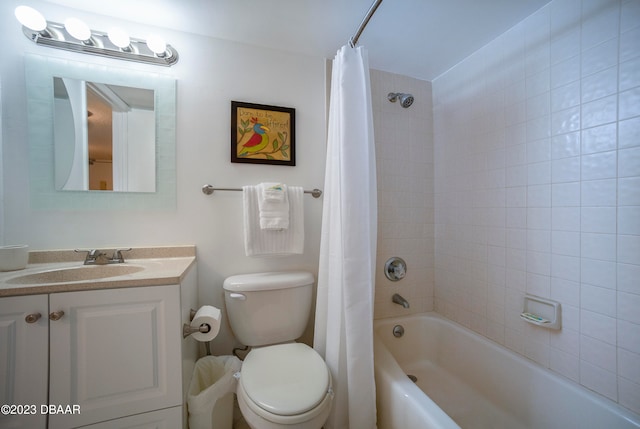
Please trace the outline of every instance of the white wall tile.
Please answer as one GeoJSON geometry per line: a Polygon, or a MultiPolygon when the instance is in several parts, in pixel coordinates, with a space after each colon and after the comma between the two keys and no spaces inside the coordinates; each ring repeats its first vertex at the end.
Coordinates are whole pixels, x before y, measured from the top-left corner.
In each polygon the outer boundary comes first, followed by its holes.
{"type": "Polygon", "coordinates": [[[575,106],[566,109],[553,112],[551,119],[551,135],[556,136],[560,134],[564,134],[580,130],[582,113],[580,106],[575,106]]]}
{"type": "Polygon", "coordinates": [[[619,375],[635,383],[640,384],[640,355],[621,348],[617,352],[618,357],[618,361],[619,375]]]}
{"type": "Polygon", "coordinates": [[[617,381],[615,373],[607,371],[599,367],[582,360],[580,362],[580,383],[590,389],[615,401],[617,401],[617,381]]]}
{"type": "Polygon", "coordinates": [[[619,177],[640,176],[640,147],[632,147],[634,148],[624,149],[619,151],[619,160],[618,173],[619,177]]]}
{"type": "Polygon", "coordinates": [[[615,206],[617,202],[617,181],[614,179],[606,179],[602,180],[590,180],[581,182],[581,205],[587,207],[598,207],[615,206]]]}
{"type": "Polygon", "coordinates": [[[581,232],[615,234],[617,229],[616,216],[616,207],[583,207],[581,210],[581,232]]]}
{"type": "Polygon", "coordinates": [[[577,257],[580,257],[580,233],[576,231],[558,231],[554,230],[551,235],[552,251],[555,254],[577,257]]]}
{"type": "Polygon", "coordinates": [[[632,206],[630,207],[619,207],[618,210],[618,230],[617,230],[619,234],[629,234],[640,235],[640,206],[632,206]]]}
{"type": "Polygon", "coordinates": [[[640,354],[640,281],[640,23],[640,3],[636,0],[554,0],[543,10],[526,19],[514,30],[445,74],[446,80],[434,82],[435,141],[434,145],[436,260],[435,293],[439,311],[607,397],[637,412],[640,407],[640,372],[636,368],[640,354]],[[525,292],[548,296],[562,303],[564,328],[558,333],[541,332],[523,324],[517,315],[525,292]],[[495,95],[482,94],[494,75],[505,80],[504,91],[492,85],[495,95]],[[482,316],[490,307],[499,312],[500,316],[482,316]]]}
{"type": "Polygon", "coordinates": [[[614,290],[590,285],[583,282],[581,286],[581,307],[582,309],[591,311],[615,318],[617,310],[616,307],[616,291],[614,290]]]}
{"type": "Polygon", "coordinates": [[[619,87],[620,91],[624,91],[635,87],[640,86],[640,57],[636,57],[620,64],[620,83],[619,87]]]}
{"type": "Polygon", "coordinates": [[[576,181],[567,183],[555,183],[555,179],[552,188],[552,207],[559,207],[580,206],[581,200],[580,182],[576,181]]]}
{"type": "Polygon", "coordinates": [[[615,262],[589,259],[585,261],[585,263],[581,264],[581,272],[580,277],[582,282],[587,284],[615,290],[617,285],[617,267],[615,262]]]}
{"type": "Polygon", "coordinates": [[[622,292],[618,292],[617,309],[617,315],[619,319],[635,323],[636,324],[640,324],[640,295],[631,293],[622,292]]]}
{"type": "Polygon", "coordinates": [[[581,336],[580,341],[580,358],[585,361],[590,363],[610,372],[616,372],[617,358],[616,347],[610,344],[598,340],[588,336],[581,336]]]}
{"type": "Polygon", "coordinates": [[[616,261],[616,234],[589,233],[583,232],[581,235],[581,255],[583,258],[604,260],[607,261],[616,261]]]}
{"type": "MultiPolygon", "coordinates": [[[[616,319],[602,314],[586,310],[582,310],[580,313],[580,330],[583,334],[607,343],[614,345],[616,345],[616,319]]],[[[622,346],[622,343],[617,345],[622,346]]]]}
{"type": "MultiPolygon", "coordinates": [[[[630,118],[636,116],[640,116],[640,86],[632,89],[619,93],[619,119],[622,120],[630,118]]],[[[600,115],[595,115],[593,117],[604,118],[609,116],[609,111],[600,115]]]]}
{"type": "Polygon", "coordinates": [[[640,325],[622,320],[618,320],[618,346],[627,350],[635,353],[640,355],[640,325]]]}
{"type": "Polygon", "coordinates": [[[552,230],[573,231],[580,231],[580,207],[552,207],[552,230]]]}
{"type": "Polygon", "coordinates": [[[623,178],[619,178],[617,183],[618,187],[617,189],[618,195],[618,206],[629,206],[640,205],[640,177],[636,176],[636,177],[623,178]]]}
{"type": "Polygon", "coordinates": [[[581,173],[581,158],[576,156],[568,158],[554,159],[552,162],[552,183],[575,182],[580,181],[581,173]]]}
{"type": "Polygon", "coordinates": [[[621,405],[630,409],[636,413],[640,414],[640,384],[635,383],[621,377],[618,382],[619,388],[619,402],[621,405]]]}
{"type": "Polygon", "coordinates": [[[554,371],[576,382],[579,382],[579,360],[578,355],[571,354],[554,348],[550,348],[550,359],[549,368],[554,371]]]}
{"type": "MultiPolygon", "coordinates": [[[[553,275],[551,283],[551,298],[563,303],[563,329],[567,328],[566,323],[567,316],[566,311],[566,306],[568,305],[576,307],[579,306],[580,300],[580,284],[576,281],[562,279],[553,275]]],[[[579,354],[577,348],[574,353],[579,354]]]]}
{"type": "Polygon", "coordinates": [[[551,140],[551,149],[552,159],[558,159],[562,158],[575,157],[581,154],[580,132],[575,132],[571,133],[554,135],[551,140]]]}
{"type": "Polygon", "coordinates": [[[583,3],[583,19],[585,19],[582,24],[582,49],[588,49],[601,43],[617,37],[619,29],[619,7],[613,7],[610,2],[606,8],[595,7],[590,10],[587,5],[589,2],[585,0],[583,3]]]}
{"type": "Polygon", "coordinates": [[[637,280],[640,279],[640,265],[636,265],[619,263],[617,265],[617,286],[619,291],[629,292],[637,294],[640,294],[640,281],[637,280]]]}
{"type": "MultiPolygon", "coordinates": [[[[578,106],[580,103],[581,94],[580,81],[575,81],[568,84],[555,88],[551,90],[551,112],[553,113],[565,110],[569,108],[578,106]]],[[[556,135],[557,133],[551,133],[556,135]]]]}
{"type": "Polygon", "coordinates": [[[618,147],[621,148],[629,147],[640,146],[640,117],[624,120],[619,122],[618,127],[618,147]]]}
{"type": "MultiPolygon", "coordinates": [[[[581,174],[582,180],[591,180],[611,178],[615,178],[617,174],[617,155],[616,151],[610,151],[589,155],[585,155],[581,157],[581,174]]],[[[632,163],[627,162],[626,165],[632,168],[632,163]]]]}
{"type": "Polygon", "coordinates": [[[569,256],[554,254],[553,253],[551,262],[552,264],[552,275],[554,278],[578,282],[580,279],[580,265],[581,261],[580,258],[569,256]]]}
{"type": "Polygon", "coordinates": [[[640,265],[640,236],[632,235],[618,235],[617,251],[618,255],[618,261],[619,263],[640,265]]]}
{"type": "MultiPolygon", "coordinates": [[[[640,28],[636,27],[635,29],[623,32],[620,37],[620,61],[626,61],[640,55],[638,52],[640,52],[640,28]]],[[[627,17],[623,15],[623,19],[627,19],[627,17]]]]}
{"type": "Polygon", "coordinates": [[[588,129],[582,131],[581,145],[581,152],[583,155],[614,150],[617,148],[617,128],[616,123],[612,123],[588,129]]]}
{"type": "MultiPolygon", "coordinates": [[[[587,76],[583,77],[581,91],[582,103],[593,101],[614,94],[618,91],[618,66],[613,66],[587,76]]],[[[629,77],[628,81],[630,81],[633,77],[629,71],[624,77],[629,77]]]]}
{"type": "Polygon", "coordinates": [[[582,54],[581,59],[581,76],[588,76],[597,72],[616,65],[618,60],[617,51],[618,40],[614,38],[609,40],[589,49],[582,54]]]}

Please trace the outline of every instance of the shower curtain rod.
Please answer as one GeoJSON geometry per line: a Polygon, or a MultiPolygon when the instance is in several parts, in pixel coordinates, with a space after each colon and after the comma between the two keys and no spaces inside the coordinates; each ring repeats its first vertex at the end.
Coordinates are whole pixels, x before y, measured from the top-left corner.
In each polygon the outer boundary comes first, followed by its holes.
{"type": "Polygon", "coordinates": [[[355,47],[364,29],[373,15],[376,11],[379,6],[382,2],[382,0],[375,0],[368,11],[366,15],[360,24],[356,32],[349,41],[349,44],[351,48],[355,47]]]}

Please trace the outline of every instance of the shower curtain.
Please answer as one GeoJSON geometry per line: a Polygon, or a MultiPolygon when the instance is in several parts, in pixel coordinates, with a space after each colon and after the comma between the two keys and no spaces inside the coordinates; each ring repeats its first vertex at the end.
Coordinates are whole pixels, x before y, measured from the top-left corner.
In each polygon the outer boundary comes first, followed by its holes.
{"type": "Polygon", "coordinates": [[[374,271],[377,237],[377,206],[376,169],[372,112],[367,52],[362,47],[352,48],[344,45],[338,52],[333,64],[330,104],[325,185],[316,311],[314,348],[323,356],[332,373],[334,396],[331,414],[325,425],[326,429],[370,429],[376,427],[375,386],[373,360],[373,327],[374,271]]]}

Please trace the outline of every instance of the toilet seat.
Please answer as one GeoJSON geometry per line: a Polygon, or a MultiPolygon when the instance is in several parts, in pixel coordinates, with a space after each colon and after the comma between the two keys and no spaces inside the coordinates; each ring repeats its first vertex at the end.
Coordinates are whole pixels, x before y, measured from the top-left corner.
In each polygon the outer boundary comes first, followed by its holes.
{"type": "Polygon", "coordinates": [[[331,395],[331,377],[325,362],[315,350],[301,342],[284,344],[253,349],[244,360],[241,372],[239,389],[246,395],[248,404],[256,412],[266,418],[271,415],[280,416],[286,420],[290,417],[300,416],[308,413],[316,408],[331,395]]]}

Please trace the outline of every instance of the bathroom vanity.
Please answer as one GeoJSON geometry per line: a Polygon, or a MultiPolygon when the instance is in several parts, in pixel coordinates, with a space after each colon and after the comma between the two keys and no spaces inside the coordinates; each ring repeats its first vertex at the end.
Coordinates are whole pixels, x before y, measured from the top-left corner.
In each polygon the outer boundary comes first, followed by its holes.
{"type": "Polygon", "coordinates": [[[0,427],[56,429],[81,427],[92,428],[116,428],[161,421],[168,427],[183,427],[186,417],[185,392],[197,353],[195,342],[181,337],[182,322],[188,322],[190,309],[197,306],[195,246],[131,250],[124,264],[82,266],[82,256],[69,251],[33,252],[26,270],[0,273],[0,387],[0,404],[10,406],[0,416],[0,427]]]}

